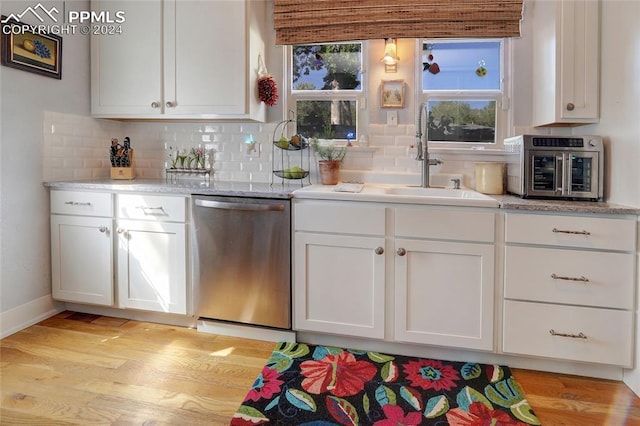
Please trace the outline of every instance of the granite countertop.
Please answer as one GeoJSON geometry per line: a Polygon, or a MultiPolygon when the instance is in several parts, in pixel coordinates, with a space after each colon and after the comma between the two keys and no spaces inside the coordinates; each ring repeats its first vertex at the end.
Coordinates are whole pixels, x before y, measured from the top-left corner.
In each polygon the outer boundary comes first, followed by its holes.
{"type": "Polygon", "coordinates": [[[299,181],[296,185],[276,183],[272,185],[265,183],[233,182],[225,182],[197,180],[178,180],[174,182],[163,179],[149,179],[115,180],[105,178],[101,179],[44,182],[45,186],[55,189],[70,189],[133,192],[143,192],[163,194],[173,194],[186,195],[195,194],[271,198],[284,199],[293,197],[293,191],[301,187],[299,181]]]}
{"type": "Polygon", "coordinates": [[[554,200],[524,199],[513,195],[492,195],[499,203],[501,209],[550,212],[582,213],[601,214],[640,215],[640,208],[626,206],[605,202],[576,201],[554,200]]]}
{"type": "MultiPolygon", "coordinates": [[[[295,196],[294,191],[301,188],[300,182],[282,184],[277,182],[272,185],[266,183],[228,182],[193,180],[179,180],[175,182],[163,179],[112,180],[108,178],[100,179],[44,182],[44,186],[56,189],[71,189],[134,192],[143,192],[163,194],[175,194],[186,195],[195,194],[252,197],[273,198],[291,198],[295,196]]],[[[598,214],[640,215],[640,208],[626,206],[603,202],[547,200],[524,199],[511,195],[491,195],[497,201],[499,208],[509,210],[598,214]]]]}

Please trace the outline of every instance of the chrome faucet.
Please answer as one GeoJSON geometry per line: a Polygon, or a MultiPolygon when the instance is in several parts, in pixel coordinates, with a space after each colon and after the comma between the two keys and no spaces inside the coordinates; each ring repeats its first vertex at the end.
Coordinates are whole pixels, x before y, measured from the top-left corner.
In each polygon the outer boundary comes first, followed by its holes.
{"type": "Polygon", "coordinates": [[[416,160],[423,162],[421,170],[421,187],[428,188],[430,187],[429,178],[429,171],[430,167],[444,163],[440,160],[430,158],[428,149],[427,132],[422,133],[422,115],[423,111],[427,113],[426,103],[422,103],[419,108],[417,116],[416,125],[417,153],[416,160]],[[423,135],[424,137],[424,143],[423,140],[423,135]]]}

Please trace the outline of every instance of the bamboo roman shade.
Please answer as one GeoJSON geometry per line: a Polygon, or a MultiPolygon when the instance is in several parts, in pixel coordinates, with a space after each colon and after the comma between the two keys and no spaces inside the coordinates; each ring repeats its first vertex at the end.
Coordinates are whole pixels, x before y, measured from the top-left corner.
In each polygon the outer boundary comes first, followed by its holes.
{"type": "Polygon", "coordinates": [[[276,31],[276,44],[296,44],[391,38],[495,38],[520,36],[520,21],[522,17],[523,0],[310,0],[274,0],[274,27],[276,31]]]}

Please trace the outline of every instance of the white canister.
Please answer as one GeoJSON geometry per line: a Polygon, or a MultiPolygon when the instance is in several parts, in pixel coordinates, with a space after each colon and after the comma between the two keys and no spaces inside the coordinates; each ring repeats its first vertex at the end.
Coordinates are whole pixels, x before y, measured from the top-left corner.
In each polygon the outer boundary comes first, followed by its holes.
{"type": "Polygon", "coordinates": [[[493,195],[499,195],[504,193],[504,163],[492,162],[479,162],[475,164],[475,171],[476,191],[486,194],[493,195]]]}

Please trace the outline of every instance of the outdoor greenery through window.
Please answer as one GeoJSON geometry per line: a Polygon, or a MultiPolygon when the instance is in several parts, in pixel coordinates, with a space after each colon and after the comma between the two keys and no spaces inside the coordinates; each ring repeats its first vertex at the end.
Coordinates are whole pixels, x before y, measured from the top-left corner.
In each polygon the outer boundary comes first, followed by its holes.
{"type": "Polygon", "coordinates": [[[291,65],[291,94],[295,107],[297,132],[303,136],[324,139],[357,139],[357,97],[362,91],[362,43],[335,43],[331,44],[298,45],[292,46],[291,65]]]}
{"type": "Polygon", "coordinates": [[[501,40],[478,41],[474,40],[458,40],[452,41],[422,42],[421,85],[420,103],[426,102],[428,114],[426,122],[426,133],[429,141],[463,144],[495,144],[501,137],[500,126],[505,116],[499,108],[503,95],[503,44],[501,40]]]}

